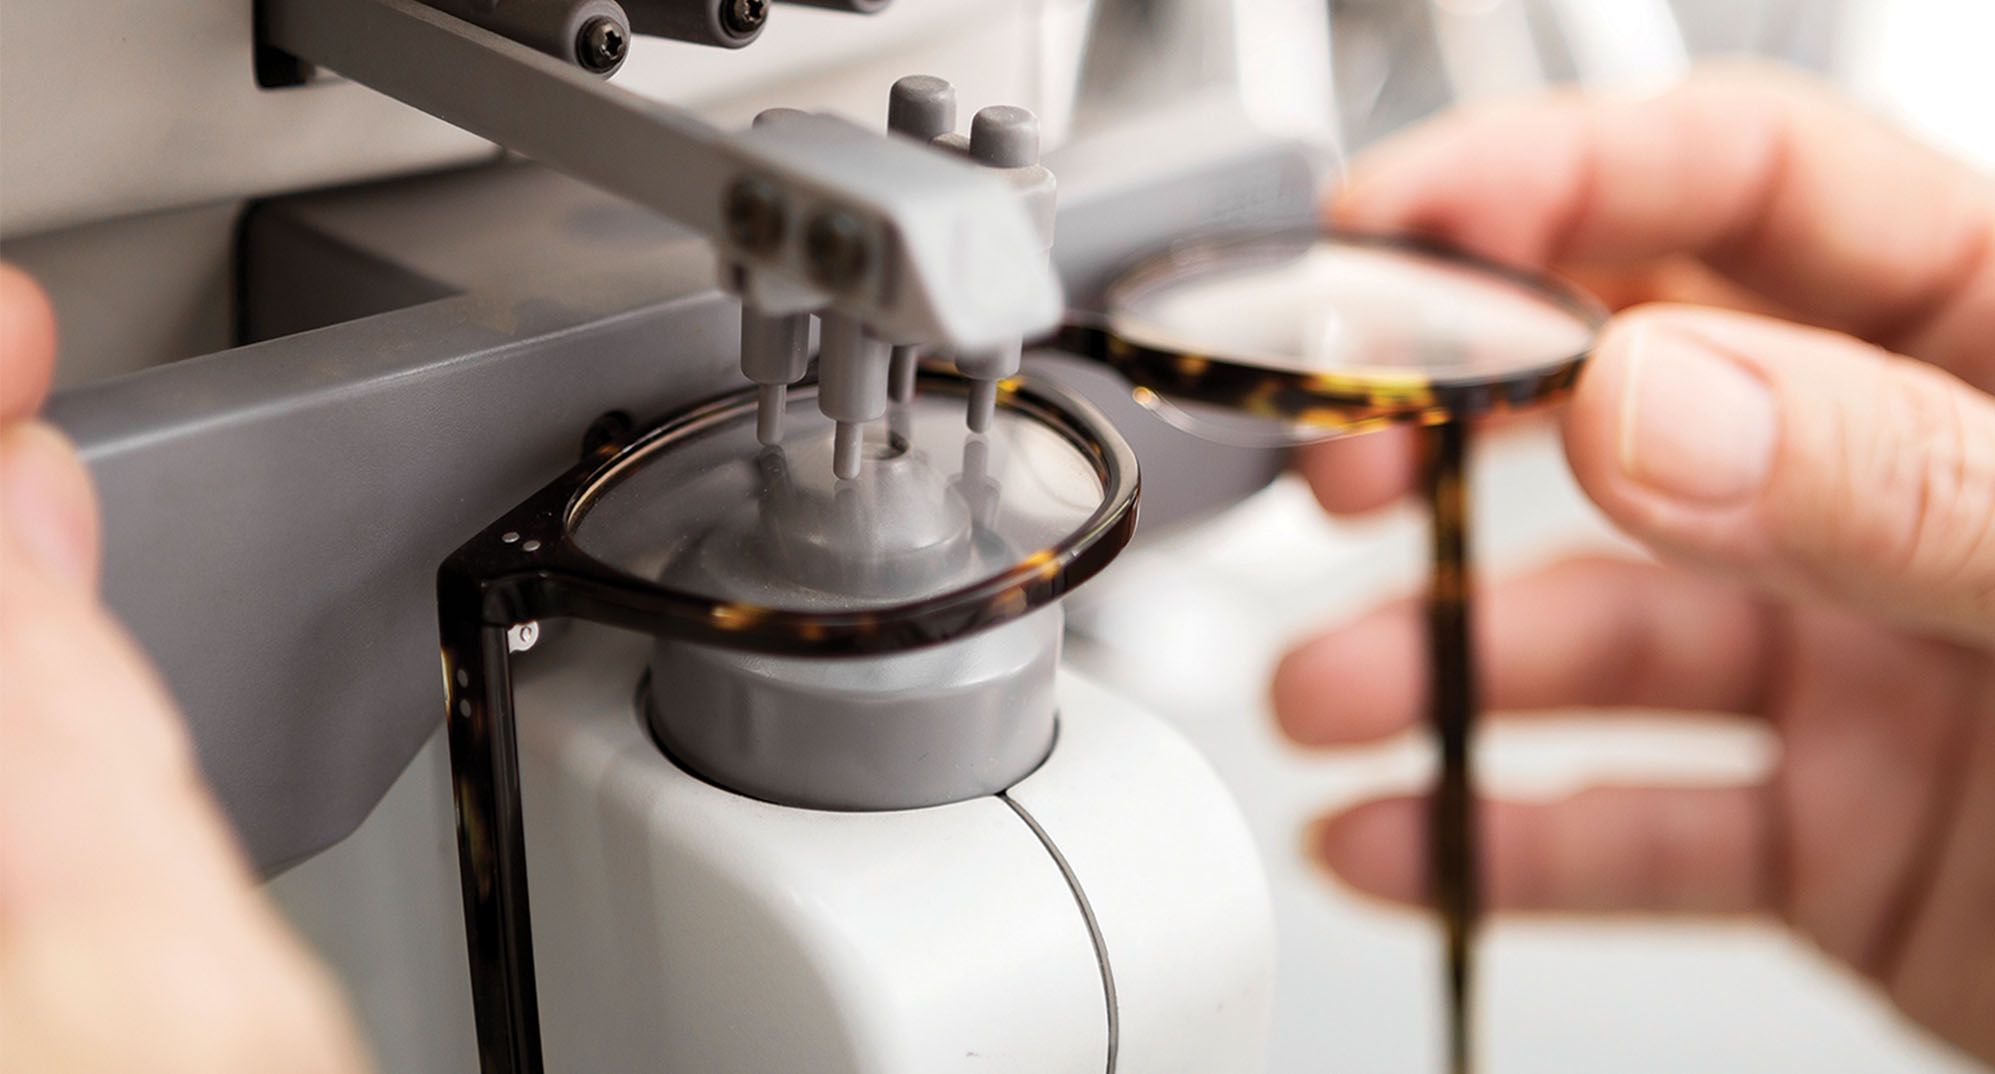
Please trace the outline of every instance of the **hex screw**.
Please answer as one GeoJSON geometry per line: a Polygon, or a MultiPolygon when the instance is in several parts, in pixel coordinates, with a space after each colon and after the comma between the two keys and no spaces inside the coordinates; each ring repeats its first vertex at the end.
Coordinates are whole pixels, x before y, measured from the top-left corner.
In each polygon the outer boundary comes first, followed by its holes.
{"type": "Polygon", "coordinates": [[[769,0],[721,0],[720,18],[723,29],[735,37],[746,37],[759,31],[766,21],[769,10],[769,0]]]}
{"type": "Polygon", "coordinates": [[[728,189],[723,202],[724,221],[730,238],[745,251],[757,254],[770,254],[781,244],[786,227],[785,210],[781,192],[771,183],[765,180],[750,177],[736,180],[728,189]]]}
{"type": "Polygon", "coordinates": [[[849,213],[834,209],[820,213],[811,223],[805,237],[806,264],[814,281],[831,289],[844,290],[858,283],[868,265],[869,253],[864,224],[849,213]]]}
{"type": "Polygon", "coordinates": [[[605,73],[613,70],[621,64],[627,53],[629,38],[628,31],[610,16],[598,16],[587,21],[579,32],[576,43],[576,51],[579,62],[586,69],[595,73],[605,73]]]}

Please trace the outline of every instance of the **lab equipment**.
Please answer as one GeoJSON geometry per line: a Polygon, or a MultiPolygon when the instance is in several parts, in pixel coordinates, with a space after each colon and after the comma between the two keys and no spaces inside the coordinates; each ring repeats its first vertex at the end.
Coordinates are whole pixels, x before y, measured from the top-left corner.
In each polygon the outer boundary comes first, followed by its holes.
{"type": "MultiPolygon", "coordinates": [[[[1097,384],[1063,389],[1020,354],[1125,256],[1203,218],[1293,219],[1307,215],[1322,174],[1319,149],[1241,131],[1235,114],[1209,105],[1073,138],[1042,163],[1038,115],[997,103],[958,128],[933,78],[883,93],[912,34],[931,52],[1021,17],[1008,6],[959,1],[960,29],[933,15],[879,13],[898,38],[847,49],[887,67],[845,120],[808,89],[749,102],[757,86],[791,87],[780,54],[727,94],[743,111],[717,120],[621,89],[663,34],[755,62],[793,15],[830,39],[860,19],[748,3],[272,1],[219,16],[231,47],[203,54],[183,33],[162,32],[151,62],[232,72],[177,130],[204,132],[218,173],[189,180],[187,199],[230,198],[232,348],[64,389],[51,410],[90,458],[107,510],[107,597],[158,661],[186,710],[206,772],[255,862],[270,873],[343,845],[437,728],[436,652],[444,646],[459,794],[463,910],[411,898],[362,917],[383,938],[416,920],[438,924],[380,959],[367,932],[318,939],[355,987],[382,1061],[398,1069],[541,1070],[637,1065],[694,1070],[1142,1070],[1254,1067],[1264,1049],[1272,946],[1265,885],[1241,816],[1208,767],[1170,728],[1060,667],[1060,598],[1126,541],[1134,527],[1135,457],[1177,436],[1097,384]],[[565,470],[591,480],[587,513],[514,516],[506,508],[565,470]],[[889,393],[895,345],[963,368],[920,373],[889,393]],[[424,112],[532,159],[478,160],[490,149],[424,112]],[[660,642],[567,619],[599,614],[660,642]],[[874,129],[883,97],[897,103],[893,137],[874,129]],[[390,153],[397,129],[422,146],[390,153]]],[[[130,211],[178,176],[134,193],[109,169],[98,205],[54,187],[8,203],[46,228],[130,211]]],[[[1209,509],[1266,481],[1278,458],[1198,451],[1196,470],[1230,474],[1155,516],[1209,509]]],[[[984,80],[978,96],[1002,103],[1034,89],[1018,74],[984,80]]],[[[407,838],[420,869],[433,860],[418,827],[407,838]]]]}

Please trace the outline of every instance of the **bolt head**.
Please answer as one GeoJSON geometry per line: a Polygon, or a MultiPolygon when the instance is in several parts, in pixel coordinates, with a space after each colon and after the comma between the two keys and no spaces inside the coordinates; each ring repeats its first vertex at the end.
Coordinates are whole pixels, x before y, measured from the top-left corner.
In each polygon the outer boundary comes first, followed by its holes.
{"type": "Polygon", "coordinates": [[[859,282],[868,267],[870,252],[864,224],[849,213],[834,209],[820,213],[811,223],[805,237],[806,264],[813,281],[836,290],[846,290],[859,282]]]}
{"type": "Polygon", "coordinates": [[[730,185],[724,197],[723,218],[730,239],[743,250],[757,254],[769,254],[781,244],[786,228],[786,213],[781,192],[768,181],[747,176],[730,185]]]}
{"type": "Polygon", "coordinates": [[[720,0],[720,20],[724,30],[735,37],[745,37],[757,33],[765,24],[769,11],[769,0],[720,0]]]}
{"type": "Polygon", "coordinates": [[[599,16],[586,22],[578,35],[576,50],[579,61],[584,68],[596,73],[604,73],[616,69],[625,59],[629,43],[628,31],[615,20],[606,16],[599,16]]]}

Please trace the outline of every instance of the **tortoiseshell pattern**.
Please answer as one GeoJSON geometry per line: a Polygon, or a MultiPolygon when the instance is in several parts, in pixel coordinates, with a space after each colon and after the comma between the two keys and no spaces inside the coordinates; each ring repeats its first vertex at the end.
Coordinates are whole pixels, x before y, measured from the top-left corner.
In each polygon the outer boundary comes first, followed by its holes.
{"type": "MultiPolygon", "coordinates": [[[[1586,352],[1552,356],[1525,372],[1437,379],[1419,372],[1391,369],[1309,372],[1275,368],[1249,358],[1151,345],[1117,335],[1113,328],[1111,315],[1071,315],[1057,337],[1057,347],[1112,367],[1137,387],[1173,399],[1214,406],[1334,435],[1356,434],[1395,424],[1431,425],[1446,421],[1529,409],[1560,398],[1572,388],[1586,352]]],[[[1589,296],[1560,279],[1512,268],[1415,236],[1378,235],[1309,228],[1219,234],[1181,242],[1135,263],[1120,279],[1134,279],[1212,262],[1254,242],[1301,247],[1319,240],[1411,253],[1500,278],[1537,294],[1594,330],[1604,323],[1607,311],[1589,296]]]]}
{"type": "MultiPolygon", "coordinates": [[[[1111,316],[1094,319],[1072,317],[1057,339],[1062,348],[1106,364],[1143,390],[1174,400],[1213,406],[1333,436],[1350,435],[1396,424],[1419,426],[1421,488],[1430,508],[1432,570],[1426,604],[1428,650],[1427,709],[1440,763],[1430,796],[1426,856],[1427,894],[1442,924],[1445,965],[1447,1065],[1452,1074],[1469,1074],[1474,1065],[1473,962],[1481,908],[1471,737],[1479,705],[1475,656],[1470,626],[1473,594],[1466,495],[1466,459],[1474,420],[1491,415],[1530,409],[1562,399],[1573,387],[1587,351],[1553,356],[1525,371],[1438,380],[1422,373],[1388,369],[1317,372],[1278,369],[1250,359],[1148,345],[1116,334],[1111,316]]],[[[1180,243],[1137,264],[1119,278],[1114,290],[1260,249],[1299,251],[1320,240],[1406,251],[1501,278],[1535,292],[1597,333],[1607,311],[1587,294],[1557,279],[1502,266],[1421,238],[1300,229],[1212,236],[1180,243]]]]}
{"type": "Polygon", "coordinates": [[[1477,669],[1470,625],[1473,593],[1465,468],[1471,430],[1465,422],[1448,421],[1423,429],[1420,434],[1421,484],[1430,509],[1432,570],[1426,604],[1429,654],[1427,704],[1440,762],[1431,793],[1427,854],[1428,895],[1441,921],[1445,956],[1448,1070],[1453,1074],[1468,1074],[1473,1068],[1473,1020],[1474,942],[1480,925],[1481,895],[1471,739],[1478,707],[1477,669]]]}
{"type": "Polygon", "coordinates": [[[1575,355],[1549,367],[1506,379],[1466,380],[1438,383],[1423,375],[1392,372],[1344,374],[1304,373],[1242,364],[1219,357],[1170,351],[1132,342],[1096,325],[1072,324],[1062,327],[1057,346],[1111,367],[1136,386],[1167,398],[1209,405],[1299,426],[1330,435],[1352,435],[1396,424],[1431,425],[1450,420],[1453,415],[1483,416],[1531,409],[1564,396],[1575,383],[1584,355],[1575,355]]]}

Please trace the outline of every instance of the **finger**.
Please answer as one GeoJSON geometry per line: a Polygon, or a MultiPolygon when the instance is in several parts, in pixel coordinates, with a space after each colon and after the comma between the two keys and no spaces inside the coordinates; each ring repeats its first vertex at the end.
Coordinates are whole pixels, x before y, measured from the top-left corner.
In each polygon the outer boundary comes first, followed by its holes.
{"type": "MultiPolygon", "coordinates": [[[[1493,585],[1477,600],[1475,630],[1486,704],[1493,709],[1530,710],[1632,706],[1694,711],[1748,712],[1757,707],[1771,639],[1762,605],[1731,587],[1654,565],[1604,559],[1577,559],[1493,585]]],[[[1410,599],[1380,608],[1360,620],[1304,643],[1286,656],[1276,670],[1271,696],[1282,730],[1298,743],[1324,745],[1371,741],[1405,731],[1423,718],[1427,649],[1421,604],[1410,599]]]]}
{"type": "MultiPolygon", "coordinates": [[[[1483,801],[1478,817],[1485,906],[1495,910],[1638,911],[1729,913],[1774,909],[1776,904],[1772,815],[1764,787],[1613,787],[1595,787],[1550,803],[1483,801]]],[[[1312,831],[1311,850],[1345,882],[1365,893],[1412,904],[1425,901],[1426,798],[1402,797],[1369,801],[1320,822],[1312,831]]]]}
{"type": "Polygon", "coordinates": [[[1386,506],[1407,494],[1413,487],[1416,472],[1413,435],[1410,429],[1396,426],[1370,433],[1330,440],[1303,448],[1296,456],[1296,466],[1321,505],[1332,514],[1357,514],[1386,506]]]}
{"type": "Polygon", "coordinates": [[[99,552],[99,525],[96,501],[87,470],[65,437],[48,425],[30,421],[0,428],[0,534],[15,545],[26,561],[84,592],[95,592],[99,552]]]}
{"type": "Polygon", "coordinates": [[[44,293],[32,278],[10,264],[0,263],[0,425],[37,414],[49,390],[55,354],[55,327],[53,313],[44,293]]]}
{"type": "Polygon", "coordinates": [[[1569,262],[1641,260],[1679,253],[1695,255],[1721,274],[1818,324],[1843,330],[1943,364],[1985,384],[1995,383],[1995,354],[1985,344],[1995,329],[1995,183],[1793,74],[1732,66],[1703,71],[1669,93],[1649,99],[1586,98],[1574,93],[1460,113],[1422,128],[1360,160],[1333,211],[1343,225],[1436,232],[1496,257],[1538,266],[1569,262]]]}
{"type": "Polygon", "coordinates": [[[1995,825],[1995,711],[1983,705],[1968,741],[1960,745],[1956,761],[1961,778],[1952,795],[1952,818],[1934,829],[1940,841],[1915,895],[1908,899],[1895,953],[1888,956],[1879,975],[1904,1011],[1985,1061],[1995,1064],[1995,1021],[1987,1016],[1995,1007],[1995,905],[1995,825]]]}
{"type": "MultiPolygon", "coordinates": [[[[1296,467],[1326,512],[1342,515],[1358,514],[1392,504],[1412,491],[1417,479],[1417,456],[1414,430],[1407,426],[1395,425],[1371,432],[1331,439],[1303,446],[1296,454],[1296,467]]],[[[1486,442],[1543,420],[1541,411],[1502,412],[1476,419],[1479,440],[1486,442]]]]}
{"type": "Polygon", "coordinates": [[[1898,357],[1838,334],[1741,314],[1682,307],[1653,307],[1623,315],[1605,332],[1565,414],[1566,450],[1582,489],[1621,527],[1663,553],[1783,595],[1824,598],[1959,640],[1995,641],[1995,400],[1934,367],[1898,357]]]}
{"type": "MultiPolygon", "coordinates": [[[[0,923],[11,923],[37,906],[57,908],[115,900],[126,887],[105,882],[108,869],[139,876],[139,864],[171,852],[191,863],[187,876],[205,876],[202,866],[219,863],[229,875],[242,875],[235,849],[217,825],[187,738],[165,689],[131,641],[92,597],[42,561],[14,516],[21,498],[11,483],[0,491],[0,506],[8,509],[0,534],[0,671],[6,703],[0,706],[0,753],[13,762],[0,790],[0,923]]],[[[5,479],[17,474],[23,428],[6,432],[5,479]]]]}
{"type": "Polygon", "coordinates": [[[165,690],[134,645],[91,595],[37,562],[12,527],[0,530],[0,753],[6,760],[6,779],[0,779],[0,1028],[0,1069],[94,1071],[361,1071],[365,1062],[337,991],[261,896],[198,771],[194,755],[165,690]],[[106,1035],[107,1019],[128,1031],[106,1035]]]}
{"type": "Polygon", "coordinates": [[[1755,313],[1790,320],[1801,319],[1791,310],[1783,308],[1725,278],[1694,258],[1679,255],[1626,263],[1593,263],[1561,267],[1561,272],[1616,312],[1638,305],[1662,302],[1690,304],[1755,313]]]}

